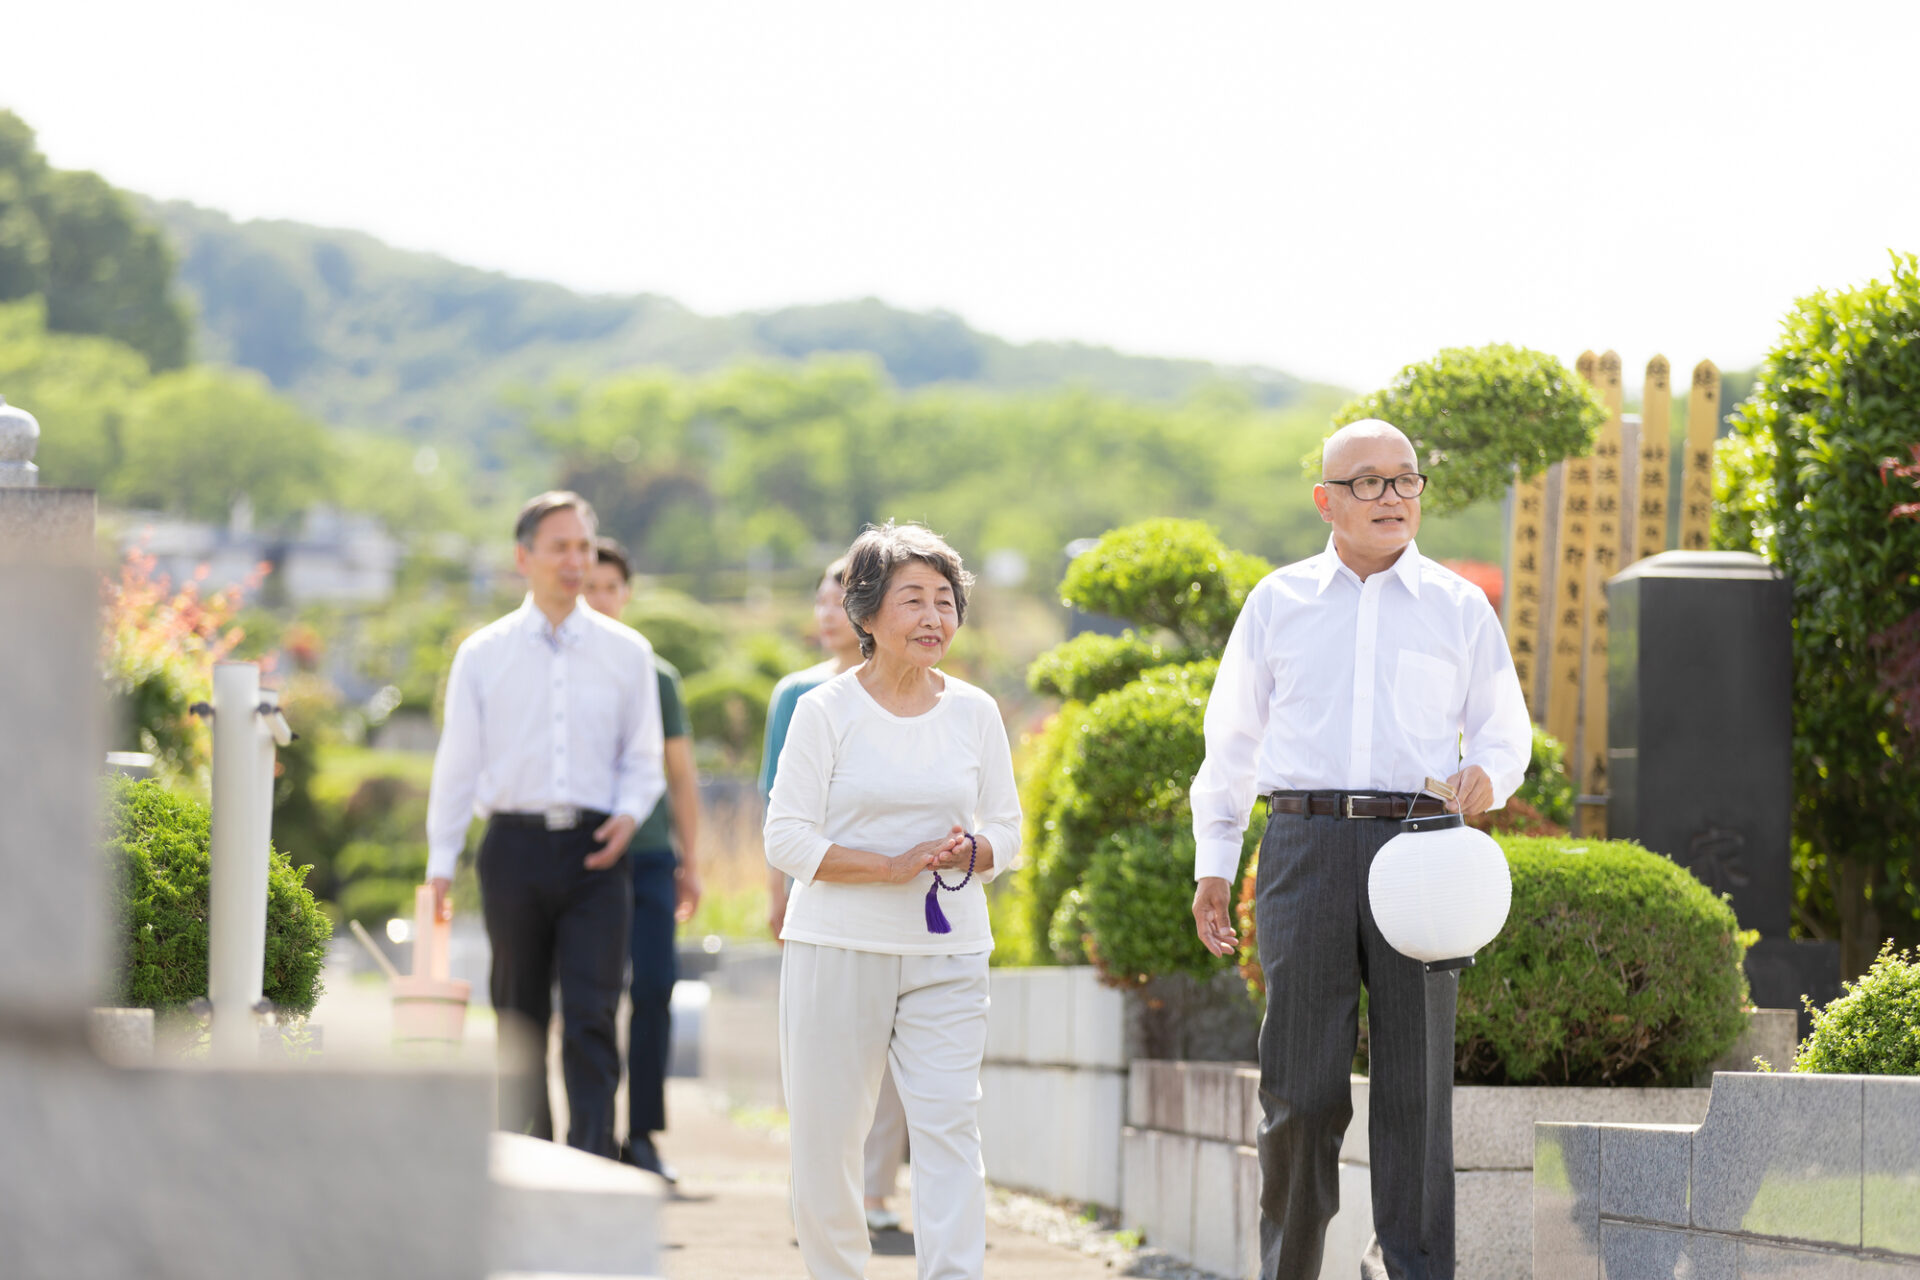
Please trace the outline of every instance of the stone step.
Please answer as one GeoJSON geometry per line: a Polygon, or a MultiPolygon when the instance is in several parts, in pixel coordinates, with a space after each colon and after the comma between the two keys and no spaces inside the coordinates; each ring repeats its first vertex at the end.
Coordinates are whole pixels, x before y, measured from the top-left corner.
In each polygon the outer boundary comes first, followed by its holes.
{"type": "Polygon", "coordinates": [[[495,1278],[545,1275],[650,1276],[659,1271],[660,1233],[659,1208],[667,1184],[653,1174],[559,1144],[517,1134],[494,1133],[490,1140],[491,1206],[488,1255],[495,1278]]]}

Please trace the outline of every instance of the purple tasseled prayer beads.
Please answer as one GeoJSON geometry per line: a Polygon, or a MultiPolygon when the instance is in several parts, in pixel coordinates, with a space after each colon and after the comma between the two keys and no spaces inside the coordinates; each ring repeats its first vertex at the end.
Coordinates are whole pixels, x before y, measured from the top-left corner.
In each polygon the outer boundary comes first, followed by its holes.
{"type": "Polygon", "coordinates": [[[969,841],[970,853],[967,875],[957,884],[949,886],[942,881],[937,870],[933,872],[933,883],[929,888],[925,902],[926,921],[929,931],[936,934],[951,933],[951,926],[938,904],[937,896],[939,891],[957,892],[965,887],[971,880],[977,858],[977,841],[970,832],[964,836],[969,841]]]}

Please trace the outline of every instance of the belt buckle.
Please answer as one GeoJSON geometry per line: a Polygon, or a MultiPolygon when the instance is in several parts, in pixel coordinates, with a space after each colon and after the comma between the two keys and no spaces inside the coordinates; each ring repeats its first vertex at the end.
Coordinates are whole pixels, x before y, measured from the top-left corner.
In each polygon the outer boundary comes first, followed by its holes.
{"type": "Polygon", "coordinates": [[[1343,818],[1350,820],[1371,819],[1375,815],[1358,815],[1353,810],[1353,805],[1356,798],[1375,799],[1371,796],[1361,796],[1357,797],[1350,793],[1342,797],[1343,818]]]}
{"type": "Polygon", "coordinates": [[[579,809],[574,805],[550,805],[544,812],[545,828],[549,831],[562,831],[574,829],[579,823],[579,809]]]}

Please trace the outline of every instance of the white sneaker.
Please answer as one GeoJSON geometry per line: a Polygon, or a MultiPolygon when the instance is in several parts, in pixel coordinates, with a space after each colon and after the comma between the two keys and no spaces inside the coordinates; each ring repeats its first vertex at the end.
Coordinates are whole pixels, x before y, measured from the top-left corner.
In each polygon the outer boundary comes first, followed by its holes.
{"type": "Polygon", "coordinates": [[[898,1213],[887,1208],[865,1208],[865,1220],[870,1232],[898,1231],[903,1223],[898,1213]]]}

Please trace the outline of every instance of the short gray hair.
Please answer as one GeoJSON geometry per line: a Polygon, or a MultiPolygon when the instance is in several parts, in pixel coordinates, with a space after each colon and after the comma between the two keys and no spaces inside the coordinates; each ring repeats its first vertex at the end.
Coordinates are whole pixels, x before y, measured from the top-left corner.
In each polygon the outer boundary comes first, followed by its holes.
{"type": "Polygon", "coordinates": [[[845,611],[858,637],[863,658],[871,658],[874,650],[873,635],[862,625],[877,616],[894,572],[907,562],[918,560],[942,574],[953,589],[957,624],[964,624],[969,590],[975,579],[964,567],[960,556],[934,532],[919,524],[897,525],[891,521],[881,526],[868,526],[855,540],[845,558],[846,565],[842,582],[845,589],[845,611]]]}
{"type": "Polygon", "coordinates": [[[591,533],[597,532],[597,516],[592,506],[586,499],[571,491],[557,490],[542,493],[527,501],[521,509],[515,523],[515,541],[531,551],[540,524],[550,515],[562,510],[575,510],[591,533]]]}

